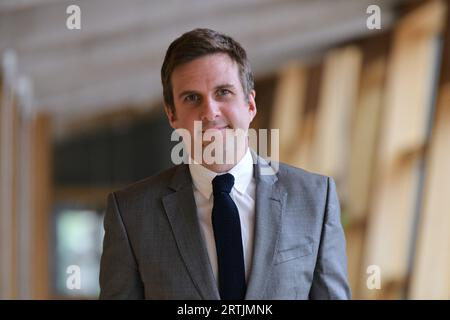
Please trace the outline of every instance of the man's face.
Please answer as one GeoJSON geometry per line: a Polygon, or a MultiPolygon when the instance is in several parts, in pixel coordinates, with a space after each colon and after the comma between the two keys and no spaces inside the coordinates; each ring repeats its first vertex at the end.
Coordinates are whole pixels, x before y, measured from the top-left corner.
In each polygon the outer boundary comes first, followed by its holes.
{"type": "MultiPolygon", "coordinates": [[[[166,106],[166,110],[171,126],[175,129],[185,129],[189,131],[192,139],[201,139],[201,132],[194,132],[194,121],[201,121],[203,131],[210,129],[219,130],[223,138],[225,138],[225,129],[240,129],[247,131],[251,122],[256,114],[255,95],[253,90],[249,97],[245,97],[239,76],[238,66],[227,54],[219,53],[201,57],[175,68],[171,76],[175,109],[175,114],[166,106]]],[[[203,146],[209,142],[203,142],[203,146]]],[[[194,141],[190,140],[192,146],[194,141]]]]}

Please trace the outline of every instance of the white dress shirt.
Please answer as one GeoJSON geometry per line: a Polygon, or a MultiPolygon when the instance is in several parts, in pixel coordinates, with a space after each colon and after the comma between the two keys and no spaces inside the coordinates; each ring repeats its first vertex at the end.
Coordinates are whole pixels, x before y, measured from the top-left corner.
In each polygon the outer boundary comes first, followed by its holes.
{"type": "MultiPolygon", "coordinates": [[[[228,172],[234,176],[235,182],[230,194],[238,209],[239,213],[241,228],[246,279],[248,280],[252,260],[255,217],[255,190],[256,186],[253,175],[253,161],[249,147],[243,158],[228,172]]],[[[212,223],[212,210],[213,206],[212,181],[217,174],[201,165],[190,163],[189,168],[192,177],[194,194],[199,222],[206,245],[211,265],[217,283],[218,285],[218,266],[216,249],[212,223]]]]}

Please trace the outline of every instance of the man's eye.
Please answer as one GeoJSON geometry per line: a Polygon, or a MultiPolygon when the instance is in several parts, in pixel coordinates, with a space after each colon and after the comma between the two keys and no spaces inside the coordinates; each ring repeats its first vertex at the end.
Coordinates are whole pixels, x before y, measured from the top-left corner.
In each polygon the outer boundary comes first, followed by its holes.
{"type": "Polygon", "coordinates": [[[227,95],[231,93],[231,91],[227,89],[220,89],[219,91],[218,89],[218,94],[219,96],[223,96],[227,95]]]}
{"type": "Polygon", "coordinates": [[[196,102],[200,99],[199,98],[197,95],[193,94],[189,95],[187,95],[184,100],[187,102],[196,102]]]}

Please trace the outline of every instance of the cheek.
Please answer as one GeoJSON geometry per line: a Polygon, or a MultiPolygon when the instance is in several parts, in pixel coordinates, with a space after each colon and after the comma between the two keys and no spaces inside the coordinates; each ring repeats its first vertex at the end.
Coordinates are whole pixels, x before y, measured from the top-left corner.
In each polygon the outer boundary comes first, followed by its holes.
{"type": "Polygon", "coordinates": [[[247,127],[250,122],[250,115],[246,110],[242,109],[238,110],[234,110],[228,114],[227,115],[228,120],[235,126],[238,127],[242,128],[243,127],[247,127]]]}
{"type": "Polygon", "coordinates": [[[194,121],[197,120],[196,116],[194,112],[186,112],[186,110],[181,111],[183,112],[178,113],[178,124],[182,127],[189,130],[194,127],[194,121]]]}

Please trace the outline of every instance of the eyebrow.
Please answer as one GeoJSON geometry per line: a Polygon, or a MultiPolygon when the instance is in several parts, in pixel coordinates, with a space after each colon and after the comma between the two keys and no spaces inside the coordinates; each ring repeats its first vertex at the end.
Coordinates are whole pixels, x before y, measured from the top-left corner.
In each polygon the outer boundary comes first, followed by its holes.
{"type": "MultiPolygon", "coordinates": [[[[230,84],[226,83],[226,84],[219,85],[214,88],[214,90],[225,89],[233,89],[236,87],[232,84],[230,84]]],[[[184,90],[186,91],[182,91],[178,96],[178,98],[182,98],[184,96],[192,94],[197,94],[198,92],[194,90],[184,90]]]]}
{"type": "Polygon", "coordinates": [[[232,84],[225,84],[221,85],[217,86],[216,85],[215,90],[222,89],[233,89],[236,87],[232,84]]]}

